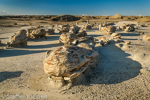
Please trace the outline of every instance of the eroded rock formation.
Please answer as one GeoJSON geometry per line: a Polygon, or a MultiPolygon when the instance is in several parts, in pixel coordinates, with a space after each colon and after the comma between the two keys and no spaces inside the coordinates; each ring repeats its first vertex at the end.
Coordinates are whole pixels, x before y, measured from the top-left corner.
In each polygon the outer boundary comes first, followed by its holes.
{"type": "Polygon", "coordinates": [[[45,59],[44,60],[44,71],[47,75],[51,82],[52,80],[54,84],[51,85],[55,85],[55,87],[63,89],[69,89],[72,84],[72,80],[77,77],[89,67],[94,66],[97,62],[99,55],[97,51],[92,47],[85,43],[81,43],[76,46],[69,45],[57,48],[52,51],[47,51],[47,55],[45,59]]]}
{"type": "Polygon", "coordinates": [[[107,34],[108,34],[112,35],[111,34],[116,31],[116,27],[111,25],[109,26],[103,27],[99,27],[99,31],[103,32],[107,34]]]}
{"type": "Polygon", "coordinates": [[[22,46],[27,46],[27,39],[28,39],[26,35],[26,30],[19,30],[17,33],[10,37],[9,42],[6,43],[8,47],[22,46]]]}

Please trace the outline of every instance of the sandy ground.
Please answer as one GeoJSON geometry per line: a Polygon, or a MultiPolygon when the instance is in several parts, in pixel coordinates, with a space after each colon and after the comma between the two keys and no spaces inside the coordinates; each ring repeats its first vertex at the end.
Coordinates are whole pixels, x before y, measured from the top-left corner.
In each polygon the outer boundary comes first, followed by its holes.
{"type": "MultiPolygon", "coordinates": [[[[112,100],[116,99],[120,100],[135,99],[133,100],[140,99],[138,100],[145,99],[150,99],[150,62],[149,64],[150,58],[150,42],[142,41],[142,36],[137,33],[133,32],[116,31],[121,34],[124,41],[131,41],[131,45],[128,45],[128,49],[125,45],[124,47],[124,42],[117,43],[113,41],[110,41],[110,44],[103,47],[99,46],[99,44],[96,44],[96,48],[100,55],[99,61],[97,65],[87,69],[82,75],[82,79],[79,81],[74,83],[70,90],[63,91],[59,92],[50,88],[48,80],[44,72],[43,67],[43,61],[45,57],[47,50],[52,50],[57,47],[62,46],[58,41],[60,34],[56,31],[55,35],[49,35],[46,40],[41,39],[28,41],[28,47],[12,48],[4,49],[6,43],[9,39],[9,37],[19,30],[24,29],[30,28],[32,26],[21,26],[17,27],[0,27],[0,39],[4,45],[0,46],[0,100],[13,99],[18,100],[22,99],[26,100],[29,99],[33,99],[64,100],[101,100],[99,99],[106,100],[112,100]]],[[[97,38],[104,35],[107,39],[111,37],[102,33],[98,31],[98,29],[94,27],[92,30],[87,31],[88,35],[97,38]]],[[[144,33],[150,35],[150,27],[139,27],[138,31],[146,32],[144,33]]],[[[119,22],[114,25],[119,27],[123,22],[119,22]]],[[[134,22],[124,21],[127,23],[136,23],[134,22]]]]}

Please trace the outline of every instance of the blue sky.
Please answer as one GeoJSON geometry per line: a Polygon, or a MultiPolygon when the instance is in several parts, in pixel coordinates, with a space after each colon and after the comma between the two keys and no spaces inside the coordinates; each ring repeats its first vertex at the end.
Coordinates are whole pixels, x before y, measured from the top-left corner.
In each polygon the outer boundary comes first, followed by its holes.
{"type": "Polygon", "coordinates": [[[126,15],[135,15],[150,16],[150,0],[0,0],[0,15],[62,15],[66,14],[75,15],[84,15],[82,14],[89,15],[113,15],[117,14],[126,15]]]}

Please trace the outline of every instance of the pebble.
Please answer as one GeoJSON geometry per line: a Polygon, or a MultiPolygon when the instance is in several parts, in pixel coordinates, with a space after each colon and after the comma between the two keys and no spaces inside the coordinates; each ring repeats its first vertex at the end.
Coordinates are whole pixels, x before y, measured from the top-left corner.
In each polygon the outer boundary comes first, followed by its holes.
{"type": "Polygon", "coordinates": [[[143,74],[147,73],[146,69],[142,69],[139,71],[143,74]]]}

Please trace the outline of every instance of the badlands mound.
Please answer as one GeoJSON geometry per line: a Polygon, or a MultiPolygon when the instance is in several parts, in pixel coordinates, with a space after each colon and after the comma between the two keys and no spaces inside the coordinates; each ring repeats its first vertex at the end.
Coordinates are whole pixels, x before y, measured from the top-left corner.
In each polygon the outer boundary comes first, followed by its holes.
{"type": "Polygon", "coordinates": [[[71,15],[59,15],[61,16],[56,16],[51,18],[52,21],[76,21],[80,19],[81,18],[71,15]]]}
{"type": "Polygon", "coordinates": [[[115,15],[110,17],[110,19],[122,19],[123,18],[122,15],[117,14],[115,15]]]}

